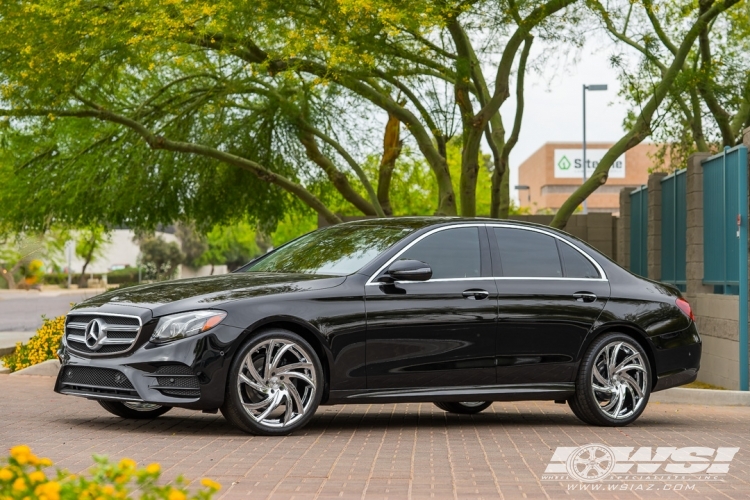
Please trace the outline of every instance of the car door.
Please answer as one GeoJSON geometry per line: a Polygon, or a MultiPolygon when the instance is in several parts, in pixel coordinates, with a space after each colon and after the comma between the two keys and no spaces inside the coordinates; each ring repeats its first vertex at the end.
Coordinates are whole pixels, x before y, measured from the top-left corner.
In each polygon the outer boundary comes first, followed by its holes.
{"type": "Polygon", "coordinates": [[[427,263],[432,269],[432,278],[426,281],[402,281],[389,284],[375,283],[376,275],[365,288],[367,323],[366,362],[368,389],[401,388],[422,388],[494,384],[496,376],[494,362],[497,309],[497,289],[491,270],[490,250],[486,230],[482,224],[437,229],[422,236],[388,263],[401,259],[414,259],[427,263]]]}
{"type": "Polygon", "coordinates": [[[609,298],[610,288],[602,269],[577,247],[549,232],[533,228],[506,227],[488,227],[493,256],[493,268],[497,279],[499,311],[497,355],[497,370],[498,384],[551,383],[572,381],[575,376],[577,355],[585,337],[595,322],[609,298]]]}

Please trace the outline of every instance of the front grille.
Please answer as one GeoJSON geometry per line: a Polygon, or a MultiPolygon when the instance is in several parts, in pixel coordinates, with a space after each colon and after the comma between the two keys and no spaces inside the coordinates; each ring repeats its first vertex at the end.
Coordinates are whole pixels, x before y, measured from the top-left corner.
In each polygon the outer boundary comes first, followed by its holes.
{"type": "Polygon", "coordinates": [[[154,373],[147,375],[156,379],[157,384],[150,387],[158,390],[165,395],[180,397],[200,397],[199,381],[189,366],[183,365],[168,365],[159,367],[154,373]]]}
{"type": "Polygon", "coordinates": [[[122,372],[112,369],[94,367],[72,366],[63,367],[61,383],[63,388],[81,392],[131,396],[138,397],[138,393],[135,390],[132,384],[122,372]]]}
{"type": "Polygon", "coordinates": [[[66,341],[71,350],[89,356],[112,354],[128,351],[136,340],[141,329],[141,321],[139,317],[135,316],[104,314],[87,314],[69,313],[66,322],[65,334],[66,341]]]}

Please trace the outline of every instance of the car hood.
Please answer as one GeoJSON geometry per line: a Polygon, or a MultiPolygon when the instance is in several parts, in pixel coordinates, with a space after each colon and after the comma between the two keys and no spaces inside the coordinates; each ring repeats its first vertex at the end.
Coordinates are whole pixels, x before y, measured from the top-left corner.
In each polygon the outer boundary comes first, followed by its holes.
{"type": "Polygon", "coordinates": [[[346,276],[331,276],[283,273],[247,273],[243,272],[212,276],[177,280],[148,284],[113,290],[96,296],[77,304],[73,309],[98,308],[110,305],[123,305],[151,309],[155,316],[185,310],[214,307],[229,301],[282,293],[289,293],[328,288],[338,286],[346,280],[346,276]]]}

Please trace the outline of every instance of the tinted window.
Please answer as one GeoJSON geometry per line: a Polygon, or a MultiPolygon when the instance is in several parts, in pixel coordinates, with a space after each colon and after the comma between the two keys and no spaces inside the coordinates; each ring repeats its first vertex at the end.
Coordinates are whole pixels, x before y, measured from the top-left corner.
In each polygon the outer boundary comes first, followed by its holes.
{"type": "Polygon", "coordinates": [[[599,278],[600,276],[593,264],[579,252],[566,243],[559,242],[559,247],[565,274],[566,277],[575,278],[599,278]]]}
{"type": "Polygon", "coordinates": [[[434,279],[449,278],[479,277],[481,269],[480,248],[478,231],[477,227],[467,227],[444,230],[433,234],[421,240],[401,255],[399,259],[413,259],[427,263],[432,269],[434,279]]]}
{"type": "Polygon", "coordinates": [[[503,276],[508,277],[563,277],[562,269],[556,243],[553,237],[538,232],[508,228],[494,228],[495,235],[500,249],[500,257],[503,276]]]}
{"type": "Polygon", "coordinates": [[[347,275],[358,271],[382,252],[412,232],[412,228],[396,227],[384,227],[372,225],[343,225],[334,226],[309,233],[287,244],[244,269],[247,272],[280,272],[331,275],[347,275]]]}

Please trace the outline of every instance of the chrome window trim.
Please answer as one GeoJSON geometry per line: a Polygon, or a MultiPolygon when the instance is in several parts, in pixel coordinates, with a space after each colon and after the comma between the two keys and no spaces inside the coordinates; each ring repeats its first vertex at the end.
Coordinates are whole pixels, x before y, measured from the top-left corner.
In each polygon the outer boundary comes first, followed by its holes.
{"type": "Polygon", "coordinates": [[[522,230],[540,233],[550,236],[568,245],[577,251],[592,263],[599,273],[601,278],[580,278],[558,277],[501,277],[495,278],[500,280],[515,279],[562,280],[597,281],[608,282],[608,279],[602,267],[589,255],[577,246],[552,232],[537,228],[507,224],[486,224],[486,227],[498,227],[522,230]]]}
{"type": "MultiPolygon", "coordinates": [[[[86,357],[117,356],[128,353],[133,350],[135,345],[142,330],[143,324],[142,320],[139,316],[127,314],[96,312],[72,311],[66,315],[64,328],[63,343],[69,350],[78,355],[82,355],[86,357]],[[89,316],[107,316],[114,317],[135,318],[138,322],[138,327],[135,333],[135,337],[127,349],[113,353],[98,353],[94,351],[87,352],[76,349],[67,343],[68,332],[67,330],[71,317],[76,315],[89,316]]],[[[111,344],[118,344],[116,341],[111,344]]]]}
{"type": "MultiPolygon", "coordinates": [[[[441,231],[458,228],[473,227],[485,227],[484,223],[469,223],[465,224],[458,224],[447,226],[438,227],[420,236],[410,243],[391,258],[372,275],[370,277],[364,286],[375,285],[380,286],[384,283],[373,282],[374,279],[399,257],[417,243],[426,237],[441,231]]],[[[393,283],[424,283],[442,281],[447,281],[493,279],[492,277],[473,277],[469,278],[440,278],[423,281],[396,281],[393,283]]]]}
{"type": "Polygon", "coordinates": [[[456,278],[440,278],[423,281],[397,281],[393,283],[424,283],[448,281],[472,281],[495,280],[532,280],[567,281],[608,282],[606,274],[601,266],[591,257],[577,246],[569,242],[563,238],[551,232],[542,229],[510,224],[494,223],[469,223],[438,227],[418,237],[392,257],[373,274],[368,279],[364,286],[382,286],[383,283],[372,281],[378,276],[391,264],[414,245],[423,239],[431,235],[444,230],[467,227],[498,227],[530,231],[548,235],[570,246],[591,262],[600,274],[600,278],[543,277],[478,277],[456,278]]]}

